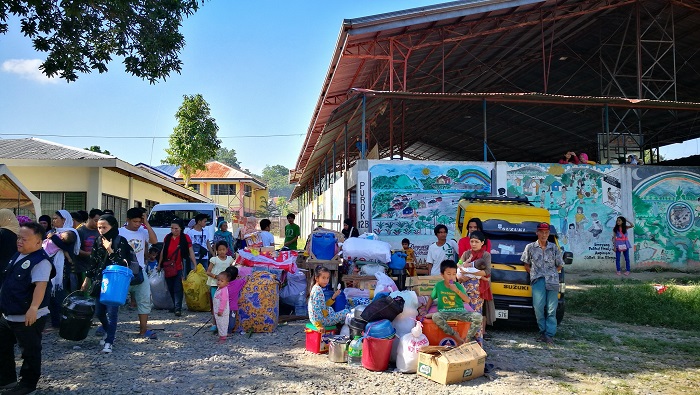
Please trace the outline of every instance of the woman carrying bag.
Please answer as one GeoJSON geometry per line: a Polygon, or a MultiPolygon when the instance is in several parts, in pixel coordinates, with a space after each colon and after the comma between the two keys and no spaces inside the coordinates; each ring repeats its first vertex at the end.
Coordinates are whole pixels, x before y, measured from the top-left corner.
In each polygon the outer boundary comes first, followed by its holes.
{"type": "Polygon", "coordinates": [[[182,283],[183,277],[183,260],[188,259],[192,262],[196,262],[195,256],[190,237],[183,232],[184,226],[182,222],[178,217],[171,221],[171,233],[165,236],[163,247],[160,254],[158,266],[158,271],[163,270],[166,283],[172,300],[174,305],[174,312],[175,316],[181,317],[183,296],[184,296],[182,283]]]}
{"type": "Polygon", "coordinates": [[[101,215],[96,226],[100,235],[95,241],[90,257],[89,264],[81,290],[86,292],[92,279],[92,286],[90,295],[96,298],[95,303],[95,314],[103,326],[95,333],[105,333],[105,338],[99,343],[104,346],[102,353],[111,353],[115,337],[118,319],[119,306],[105,305],[100,302],[101,293],[100,292],[103,272],[108,265],[128,266],[132,255],[133,251],[126,238],[119,236],[119,224],[113,215],[101,215]],[[117,244],[113,243],[117,237],[117,244]]]}

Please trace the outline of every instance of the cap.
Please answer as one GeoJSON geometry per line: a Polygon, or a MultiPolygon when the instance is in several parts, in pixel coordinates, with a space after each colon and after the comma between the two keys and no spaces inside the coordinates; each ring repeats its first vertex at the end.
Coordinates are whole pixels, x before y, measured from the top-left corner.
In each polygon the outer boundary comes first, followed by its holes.
{"type": "Polygon", "coordinates": [[[550,225],[544,221],[537,226],[537,230],[550,230],[550,225]]]}

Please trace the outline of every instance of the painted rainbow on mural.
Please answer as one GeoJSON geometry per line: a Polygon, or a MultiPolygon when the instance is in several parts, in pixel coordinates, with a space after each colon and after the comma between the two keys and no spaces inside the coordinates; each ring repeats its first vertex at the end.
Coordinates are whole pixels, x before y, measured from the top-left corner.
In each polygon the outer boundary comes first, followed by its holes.
{"type": "Polygon", "coordinates": [[[480,183],[487,185],[490,184],[491,180],[488,174],[485,173],[479,169],[475,168],[467,169],[462,171],[460,175],[456,180],[456,181],[461,183],[471,179],[475,179],[480,183]]]}
{"type": "MultiPolygon", "coordinates": [[[[698,188],[697,189],[696,193],[700,192],[700,176],[694,173],[683,171],[668,171],[666,172],[658,173],[650,176],[634,188],[634,193],[640,197],[644,197],[648,193],[663,184],[668,183],[679,185],[677,183],[690,184],[698,188]]],[[[632,178],[639,180],[634,173],[639,169],[634,169],[632,172],[632,178]]]]}

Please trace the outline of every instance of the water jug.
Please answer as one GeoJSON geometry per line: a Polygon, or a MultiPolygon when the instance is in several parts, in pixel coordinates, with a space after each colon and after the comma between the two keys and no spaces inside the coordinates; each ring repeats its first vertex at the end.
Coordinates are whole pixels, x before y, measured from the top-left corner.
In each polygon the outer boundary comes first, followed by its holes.
{"type": "Polygon", "coordinates": [[[360,336],[355,336],[353,340],[350,343],[348,349],[348,364],[351,366],[362,366],[362,340],[360,336]]]}
{"type": "Polygon", "coordinates": [[[312,252],[316,259],[323,260],[331,260],[335,255],[335,251],[337,243],[336,239],[335,234],[331,233],[314,233],[312,237],[312,241],[311,248],[312,252]]]}
{"type": "Polygon", "coordinates": [[[306,292],[305,290],[300,292],[297,296],[296,302],[294,306],[295,314],[295,315],[300,316],[308,316],[308,311],[306,297],[306,292]]]}

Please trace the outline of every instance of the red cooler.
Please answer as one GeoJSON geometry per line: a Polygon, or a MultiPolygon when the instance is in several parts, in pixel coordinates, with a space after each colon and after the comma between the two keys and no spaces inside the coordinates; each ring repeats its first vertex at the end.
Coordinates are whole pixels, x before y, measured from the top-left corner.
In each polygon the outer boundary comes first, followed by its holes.
{"type": "MultiPolygon", "coordinates": [[[[322,342],[322,333],[311,323],[307,323],[305,328],[306,338],[306,350],[316,354],[320,354],[327,353],[329,347],[327,343],[322,342]]],[[[337,326],[329,326],[324,328],[326,334],[334,335],[338,333],[337,326]]]]}

